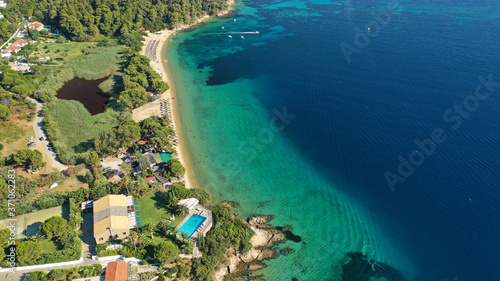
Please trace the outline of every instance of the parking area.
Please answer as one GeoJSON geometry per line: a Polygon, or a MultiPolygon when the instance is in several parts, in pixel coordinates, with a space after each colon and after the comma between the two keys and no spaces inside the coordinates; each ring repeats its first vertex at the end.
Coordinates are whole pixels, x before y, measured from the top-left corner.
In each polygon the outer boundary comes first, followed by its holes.
{"type": "Polygon", "coordinates": [[[103,168],[106,174],[114,173],[113,174],[115,175],[109,179],[120,176],[119,175],[123,172],[121,172],[120,167],[123,163],[127,163],[126,162],[130,164],[130,158],[126,155],[119,155],[119,157],[115,157],[101,161],[102,168],[103,168]]]}

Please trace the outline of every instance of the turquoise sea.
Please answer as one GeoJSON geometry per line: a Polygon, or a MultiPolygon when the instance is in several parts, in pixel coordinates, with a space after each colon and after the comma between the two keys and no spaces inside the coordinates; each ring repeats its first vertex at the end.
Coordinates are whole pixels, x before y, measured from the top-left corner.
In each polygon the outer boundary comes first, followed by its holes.
{"type": "Polygon", "coordinates": [[[224,18],[212,19],[200,26],[173,36],[165,51],[177,97],[184,140],[197,182],[218,200],[238,201],[242,218],[256,214],[274,214],[273,226],[287,226],[303,239],[299,242],[288,241],[277,248],[292,247],[296,252],[266,262],[268,267],[260,271],[266,280],[341,280],[347,281],[391,280],[499,280],[498,261],[500,222],[496,215],[500,211],[498,181],[499,152],[495,147],[500,139],[499,98],[493,95],[467,116],[458,128],[442,115],[473,92],[479,83],[478,75],[498,81],[500,4],[492,1],[467,2],[449,1],[400,2],[394,1],[273,1],[251,0],[236,3],[234,14],[224,18]],[[390,187],[384,175],[387,171],[397,174],[400,154],[407,158],[414,151],[424,150],[414,142],[428,138],[435,128],[442,128],[447,137],[404,181],[390,187]],[[347,60],[345,45],[353,51],[347,60]],[[373,21],[384,15],[378,26],[373,21]]]}

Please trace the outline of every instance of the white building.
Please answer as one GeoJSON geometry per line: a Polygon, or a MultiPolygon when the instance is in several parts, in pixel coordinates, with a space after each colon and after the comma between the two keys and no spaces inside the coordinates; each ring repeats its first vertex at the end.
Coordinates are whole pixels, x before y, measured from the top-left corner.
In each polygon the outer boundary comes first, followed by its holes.
{"type": "Polygon", "coordinates": [[[32,22],[34,23],[29,23],[28,25],[28,29],[36,29],[36,30],[40,31],[44,29],[44,25],[42,23],[38,22],[32,22]]]}
{"type": "Polygon", "coordinates": [[[12,52],[8,51],[2,50],[1,55],[2,58],[8,58],[12,57],[12,52]]]}
{"type": "Polygon", "coordinates": [[[0,8],[4,8],[7,7],[7,3],[6,2],[2,0],[1,2],[0,0],[0,8]]]}

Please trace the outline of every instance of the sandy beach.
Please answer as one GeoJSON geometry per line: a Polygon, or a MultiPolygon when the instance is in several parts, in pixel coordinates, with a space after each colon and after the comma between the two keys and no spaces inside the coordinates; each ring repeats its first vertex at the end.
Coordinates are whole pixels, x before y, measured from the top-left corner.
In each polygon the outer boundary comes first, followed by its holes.
{"type": "MultiPolygon", "coordinates": [[[[170,108],[167,113],[172,122],[178,141],[178,145],[174,146],[177,152],[174,157],[178,159],[186,169],[186,173],[184,177],[184,181],[187,188],[200,187],[197,184],[185,145],[182,141],[183,139],[182,132],[180,129],[179,114],[176,97],[175,86],[172,82],[171,72],[168,66],[168,62],[164,62],[165,58],[164,50],[171,37],[177,32],[196,25],[210,18],[207,14],[194,23],[189,25],[183,25],[173,30],[165,29],[159,32],[153,33],[149,33],[145,38],[144,44],[140,53],[149,57],[151,61],[151,67],[160,74],[163,80],[169,84],[169,89],[161,95],[160,99],[149,103],[133,110],[132,118],[136,121],[140,121],[151,116],[161,116],[160,100],[165,100],[170,104],[170,108]]],[[[222,16],[230,13],[235,2],[233,1],[228,1],[230,8],[227,10],[218,14],[217,16],[222,16]]]]}

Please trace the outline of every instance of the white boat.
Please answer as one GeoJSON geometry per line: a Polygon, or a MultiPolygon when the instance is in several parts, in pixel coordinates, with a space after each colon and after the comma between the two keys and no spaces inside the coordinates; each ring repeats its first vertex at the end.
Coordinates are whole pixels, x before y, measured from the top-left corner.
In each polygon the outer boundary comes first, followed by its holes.
{"type": "Polygon", "coordinates": [[[233,19],[234,22],[236,22],[236,19],[233,19]]]}
{"type": "Polygon", "coordinates": [[[220,28],[224,29],[224,26],[223,26],[220,28]]]}
{"type": "Polygon", "coordinates": [[[244,36],[241,36],[241,39],[244,39],[244,36]]]}
{"type": "Polygon", "coordinates": [[[232,38],[232,36],[230,35],[227,36],[230,38],[232,38]]]}

